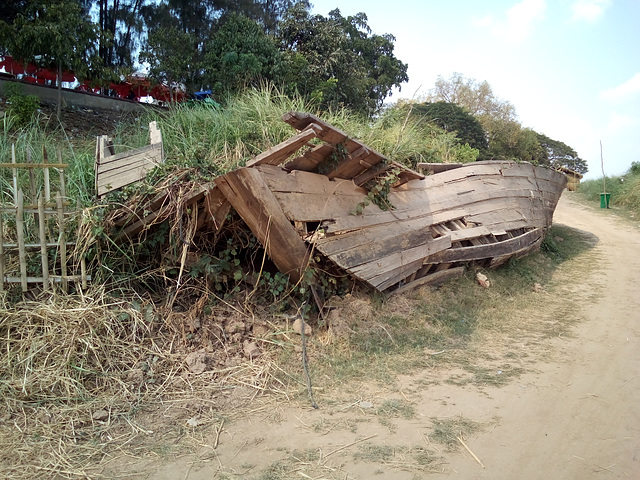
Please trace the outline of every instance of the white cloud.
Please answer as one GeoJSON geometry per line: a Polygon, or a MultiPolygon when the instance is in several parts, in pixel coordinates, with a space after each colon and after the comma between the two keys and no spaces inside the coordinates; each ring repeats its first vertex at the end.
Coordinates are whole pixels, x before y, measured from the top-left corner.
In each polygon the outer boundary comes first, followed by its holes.
{"type": "Polygon", "coordinates": [[[584,20],[589,22],[593,22],[603,15],[605,10],[611,5],[611,0],[576,0],[571,6],[573,13],[572,20],[584,20]]]}
{"type": "Polygon", "coordinates": [[[635,74],[632,78],[618,86],[605,90],[600,93],[600,97],[609,100],[625,100],[632,96],[640,94],[640,72],[635,74]]]}
{"type": "Polygon", "coordinates": [[[489,27],[493,34],[505,40],[511,44],[520,43],[530,36],[534,29],[536,23],[543,19],[546,8],[546,0],[522,0],[505,11],[504,19],[497,20],[493,17],[489,15],[474,20],[475,25],[481,27],[489,27]]]}

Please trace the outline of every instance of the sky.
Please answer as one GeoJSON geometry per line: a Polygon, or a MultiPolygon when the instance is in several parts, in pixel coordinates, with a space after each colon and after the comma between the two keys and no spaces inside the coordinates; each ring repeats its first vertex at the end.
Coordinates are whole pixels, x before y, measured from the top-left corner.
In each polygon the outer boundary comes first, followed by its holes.
{"type": "Polygon", "coordinates": [[[394,55],[408,65],[409,80],[388,101],[404,98],[421,98],[433,88],[438,77],[448,78],[455,72],[479,82],[488,81],[495,96],[513,104],[522,125],[571,146],[588,163],[589,171],[584,178],[602,178],[601,156],[606,176],[624,175],[633,162],[640,162],[640,0],[384,0],[311,0],[314,12],[325,16],[336,7],[344,17],[361,12],[367,14],[369,26],[375,34],[391,34],[396,37],[394,55]]]}

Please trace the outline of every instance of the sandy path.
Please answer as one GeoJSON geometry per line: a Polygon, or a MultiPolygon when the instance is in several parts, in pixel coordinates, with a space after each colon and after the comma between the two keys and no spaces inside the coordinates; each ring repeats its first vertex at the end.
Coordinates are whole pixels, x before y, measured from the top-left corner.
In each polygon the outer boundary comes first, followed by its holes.
{"type": "Polygon", "coordinates": [[[563,196],[553,221],[596,234],[600,240],[593,253],[601,258],[601,267],[588,284],[580,282],[581,294],[595,291],[597,301],[584,309],[584,321],[576,327],[575,337],[565,341],[562,361],[539,364],[539,373],[526,375],[513,384],[492,393],[493,405],[501,419],[498,427],[469,441],[470,447],[486,466],[484,470],[470,457],[453,457],[448,459],[454,471],[449,476],[461,478],[486,479],[600,479],[619,478],[640,479],[640,232],[612,218],[611,212],[595,212],[580,205],[563,196]],[[607,286],[597,290],[593,283],[607,286]]]}
{"type": "MultiPolygon", "coordinates": [[[[330,405],[324,397],[320,410],[279,404],[226,426],[217,445],[215,432],[204,432],[194,454],[170,461],[133,461],[134,478],[172,479],[301,478],[353,479],[386,478],[397,480],[427,478],[550,480],[640,478],[640,231],[615,220],[612,211],[600,212],[582,206],[564,195],[556,212],[555,221],[597,235],[599,244],[581,256],[579,262],[596,262],[598,267],[576,279],[576,267],[560,268],[556,274],[568,295],[583,299],[579,322],[568,337],[541,340],[550,348],[528,350],[526,372],[503,388],[456,385],[433,377],[434,372],[429,370],[399,379],[399,390],[372,387],[371,391],[350,391],[347,384],[344,391],[353,398],[344,405],[330,405]],[[484,431],[464,437],[468,446],[484,464],[485,469],[461,448],[451,453],[429,439],[432,419],[463,418],[482,423],[484,431]],[[366,410],[355,408],[351,402],[366,399],[379,404],[390,398],[410,400],[416,411],[410,419],[394,418],[386,424],[366,410]],[[408,468],[417,457],[397,451],[422,446],[439,456],[436,473],[408,468]],[[392,446],[395,452],[392,461],[366,461],[353,456],[369,437],[376,446],[392,446]],[[285,473],[269,475],[266,470],[295,452],[320,452],[320,461],[299,459],[285,473]]],[[[546,320],[558,313],[542,301],[534,311],[546,320]]]]}

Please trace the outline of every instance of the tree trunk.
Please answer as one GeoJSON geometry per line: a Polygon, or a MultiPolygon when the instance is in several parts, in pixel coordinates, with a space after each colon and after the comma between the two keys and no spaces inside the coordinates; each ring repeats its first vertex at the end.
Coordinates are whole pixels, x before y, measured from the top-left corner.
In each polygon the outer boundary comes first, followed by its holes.
{"type": "Polygon", "coordinates": [[[62,65],[60,61],[58,65],[57,84],[57,104],[56,115],[58,120],[62,119],[61,118],[62,91],[62,65]]]}

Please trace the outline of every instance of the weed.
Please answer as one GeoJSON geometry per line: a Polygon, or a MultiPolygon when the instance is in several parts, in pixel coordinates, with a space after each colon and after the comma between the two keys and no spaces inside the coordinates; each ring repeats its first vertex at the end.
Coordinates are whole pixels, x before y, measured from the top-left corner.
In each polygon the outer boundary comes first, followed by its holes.
{"type": "Polygon", "coordinates": [[[442,419],[436,418],[431,419],[433,430],[429,437],[433,441],[440,444],[445,445],[448,451],[456,451],[460,445],[458,439],[470,434],[476,433],[482,430],[483,426],[481,423],[460,416],[460,417],[442,419]]]}

